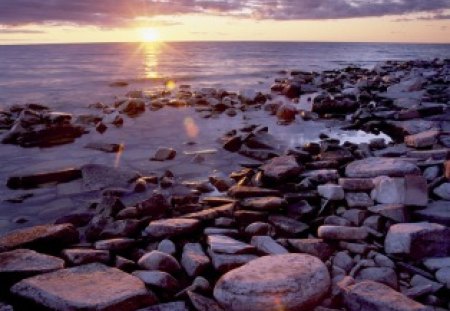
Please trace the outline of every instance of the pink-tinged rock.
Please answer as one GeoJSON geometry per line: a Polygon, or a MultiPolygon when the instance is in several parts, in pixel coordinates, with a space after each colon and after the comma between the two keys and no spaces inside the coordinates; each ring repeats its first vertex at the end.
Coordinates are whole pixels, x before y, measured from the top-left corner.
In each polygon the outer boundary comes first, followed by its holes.
{"type": "Polygon", "coordinates": [[[328,292],[330,285],[330,276],[327,268],[321,260],[313,256],[302,254],[287,254],[283,255],[267,256],[252,261],[241,267],[227,273],[220,278],[214,289],[214,296],[224,309],[231,311],[241,311],[256,310],[261,311],[284,310],[288,311],[312,309],[319,304],[328,292]]]}
{"type": "Polygon", "coordinates": [[[411,147],[418,148],[432,147],[437,141],[437,138],[439,134],[439,131],[435,130],[429,130],[417,134],[411,135],[406,136],[404,140],[406,145],[411,147]]]}
{"type": "Polygon", "coordinates": [[[285,179],[289,178],[296,177],[302,172],[302,168],[297,162],[295,156],[281,156],[272,159],[267,163],[260,167],[263,172],[263,176],[266,178],[279,181],[285,179]]]}
{"type": "Polygon", "coordinates": [[[196,219],[173,218],[169,219],[166,219],[151,221],[144,231],[149,236],[153,238],[168,238],[185,234],[189,234],[198,229],[200,222],[196,219]]]}
{"type": "Polygon", "coordinates": [[[21,278],[43,273],[47,273],[64,268],[64,260],[59,258],[39,253],[33,250],[21,249],[0,253],[0,278],[8,277],[21,278]]]}
{"type": "Polygon", "coordinates": [[[351,227],[339,226],[323,225],[318,228],[318,237],[327,240],[362,240],[368,237],[368,232],[366,228],[362,227],[351,227]]]}
{"type": "Polygon", "coordinates": [[[417,175],[406,175],[405,178],[405,195],[404,204],[408,206],[414,206],[423,207],[427,206],[428,202],[428,189],[427,180],[423,176],[417,175]]]}
{"type": "Polygon", "coordinates": [[[358,160],[350,163],[346,168],[346,173],[347,177],[356,178],[371,178],[379,176],[402,177],[409,174],[416,175],[420,174],[420,169],[413,162],[396,158],[371,157],[362,160],[358,160]]]}
{"type": "Polygon", "coordinates": [[[111,268],[101,264],[90,264],[40,275],[23,280],[16,284],[11,288],[11,292],[15,295],[31,301],[40,306],[53,310],[114,310],[121,311],[137,309],[141,307],[150,305],[156,302],[156,298],[153,293],[147,290],[144,283],[137,278],[114,268],[111,268]]]}
{"type": "Polygon", "coordinates": [[[290,122],[295,120],[297,112],[296,108],[293,105],[285,103],[277,109],[276,116],[277,114],[277,118],[283,121],[290,122]]]}

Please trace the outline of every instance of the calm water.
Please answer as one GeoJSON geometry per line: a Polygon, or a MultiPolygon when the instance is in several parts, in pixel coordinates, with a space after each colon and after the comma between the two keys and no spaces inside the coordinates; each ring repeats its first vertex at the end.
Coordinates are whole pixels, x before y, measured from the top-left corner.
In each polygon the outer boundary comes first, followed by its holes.
{"type": "Polygon", "coordinates": [[[115,94],[122,95],[125,89],[112,88],[107,85],[112,81],[121,80],[132,82],[129,89],[143,89],[163,84],[166,79],[173,79],[180,83],[188,83],[197,86],[209,85],[222,86],[238,90],[243,87],[266,88],[280,70],[298,69],[315,71],[338,68],[352,64],[370,67],[383,60],[394,59],[450,58],[450,45],[378,44],[347,43],[241,43],[168,43],[155,45],[127,44],[90,44],[23,46],[0,46],[0,105],[30,101],[46,103],[52,105],[85,105],[97,100],[107,100],[115,94]]]}

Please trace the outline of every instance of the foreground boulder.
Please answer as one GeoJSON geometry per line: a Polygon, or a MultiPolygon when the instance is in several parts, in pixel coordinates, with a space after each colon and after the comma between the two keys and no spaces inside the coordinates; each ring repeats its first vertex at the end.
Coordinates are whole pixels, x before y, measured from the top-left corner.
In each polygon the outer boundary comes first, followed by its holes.
{"type": "Polygon", "coordinates": [[[65,269],[50,273],[37,276],[23,280],[12,287],[11,292],[19,297],[24,298],[40,306],[53,310],[133,310],[155,303],[156,297],[146,289],[145,284],[137,278],[114,268],[110,268],[101,264],[91,264],[68,269],[65,269]]]}
{"type": "Polygon", "coordinates": [[[302,310],[312,308],[319,304],[329,290],[330,284],[330,278],[327,268],[321,260],[313,256],[302,254],[284,254],[286,255],[267,256],[254,260],[239,268],[231,271],[224,275],[217,283],[214,290],[214,296],[217,300],[226,310],[235,311],[247,311],[256,310],[260,311],[283,310],[302,310]]]}
{"type": "Polygon", "coordinates": [[[13,231],[1,237],[0,238],[0,251],[6,251],[18,248],[47,249],[55,250],[56,249],[79,241],[79,233],[72,224],[61,224],[59,225],[42,225],[13,231]]]}
{"type": "Polygon", "coordinates": [[[379,176],[402,177],[409,174],[416,175],[420,174],[420,169],[413,163],[409,161],[393,158],[380,158],[372,157],[361,160],[355,161],[351,163],[347,166],[345,170],[347,177],[356,178],[371,178],[379,176]]]}
{"type": "Polygon", "coordinates": [[[430,309],[415,301],[383,284],[372,281],[364,281],[348,287],[344,294],[344,301],[346,306],[349,311],[359,311],[363,310],[368,311],[425,311],[430,309]]]}

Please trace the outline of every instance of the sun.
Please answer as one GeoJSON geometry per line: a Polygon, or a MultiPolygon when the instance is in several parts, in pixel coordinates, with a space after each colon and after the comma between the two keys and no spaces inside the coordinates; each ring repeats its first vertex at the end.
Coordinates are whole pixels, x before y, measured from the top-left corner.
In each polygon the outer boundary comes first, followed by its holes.
{"type": "Polygon", "coordinates": [[[160,39],[160,33],[157,29],[153,28],[143,28],[139,30],[140,35],[143,41],[146,42],[150,43],[159,41],[160,39]]]}

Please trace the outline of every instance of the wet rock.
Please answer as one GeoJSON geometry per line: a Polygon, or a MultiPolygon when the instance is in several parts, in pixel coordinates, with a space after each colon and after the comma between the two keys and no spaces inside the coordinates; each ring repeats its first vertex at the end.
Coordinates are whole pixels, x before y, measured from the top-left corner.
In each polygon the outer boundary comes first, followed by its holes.
{"type": "Polygon", "coordinates": [[[151,221],[144,231],[148,236],[154,238],[169,238],[191,233],[198,229],[200,222],[195,219],[173,218],[171,219],[167,219],[151,221]]]}
{"type": "Polygon", "coordinates": [[[345,99],[343,100],[338,100],[332,99],[328,97],[323,98],[319,97],[316,97],[313,102],[312,108],[312,112],[320,114],[344,114],[351,113],[355,112],[358,108],[358,103],[354,101],[345,99]]]}
{"type": "Polygon", "coordinates": [[[103,165],[95,164],[89,164],[85,165],[81,168],[83,181],[83,185],[84,189],[91,191],[100,190],[111,187],[118,187],[127,188],[132,182],[140,177],[139,174],[133,171],[120,169],[103,165]]]}
{"type": "Polygon", "coordinates": [[[368,237],[368,231],[363,227],[355,227],[333,226],[326,225],[318,227],[318,234],[319,238],[325,239],[336,240],[362,240],[368,237]]]}
{"type": "Polygon", "coordinates": [[[228,254],[247,254],[255,252],[255,247],[253,246],[223,235],[211,235],[207,237],[207,242],[209,247],[211,251],[215,253],[228,254]]]}
{"type": "Polygon", "coordinates": [[[101,151],[108,153],[115,153],[123,151],[124,147],[124,145],[122,144],[114,144],[98,142],[91,142],[86,145],[85,148],[90,149],[101,151]]]}
{"type": "Polygon", "coordinates": [[[166,199],[163,195],[159,194],[153,194],[151,197],[144,201],[140,202],[137,206],[137,212],[142,215],[149,216],[158,216],[164,214],[170,207],[170,206],[166,199]]]}
{"type": "Polygon", "coordinates": [[[277,110],[276,115],[279,120],[287,122],[291,122],[295,120],[297,112],[296,108],[293,105],[285,103],[286,104],[281,105],[277,110]]]}
{"type": "Polygon", "coordinates": [[[257,250],[262,253],[269,255],[278,255],[285,254],[289,253],[288,250],[279,244],[269,236],[253,236],[251,240],[251,244],[256,247],[257,250]]]}
{"type": "Polygon", "coordinates": [[[444,257],[450,255],[450,232],[447,227],[438,224],[430,223],[402,223],[400,224],[396,224],[390,227],[385,240],[384,247],[387,254],[407,255],[418,260],[425,257],[444,257]]]}
{"type": "Polygon", "coordinates": [[[71,224],[75,226],[76,227],[81,227],[85,226],[91,221],[94,216],[94,212],[77,212],[79,213],[74,213],[63,216],[59,218],[55,221],[55,224],[71,224]]]}
{"type": "Polygon", "coordinates": [[[177,280],[167,272],[159,271],[136,271],[131,274],[138,278],[142,281],[148,286],[153,288],[165,290],[171,292],[175,292],[179,288],[179,284],[177,280]]]}
{"type": "Polygon", "coordinates": [[[148,270],[157,270],[164,271],[170,273],[178,272],[181,268],[177,260],[173,256],[157,251],[151,251],[143,256],[139,259],[138,264],[141,268],[148,270]]]}
{"type": "Polygon", "coordinates": [[[41,275],[26,279],[16,284],[11,288],[11,292],[18,296],[32,301],[38,305],[49,309],[58,310],[111,310],[134,309],[155,303],[157,298],[150,292],[145,287],[144,283],[137,278],[114,268],[110,268],[101,264],[91,264],[68,269],[65,269],[50,273],[41,275]]]}
{"type": "Polygon", "coordinates": [[[81,170],[74,168],[72,169],[65,169],[63,170],[44,173],[38,173],[30,175],[16,176],[9,177],[7,182],[7,186],[12,189],[30,189],[52,184],[65,183],[81,178],[81,170]]]}
{"type": "Polygon", "coordinates": [[[334,253],[334,248],[329,244],[320,239],[308,238],[310,239],[289,239],[288,242],[297,252],[304,253],[317,257],[324,261],[328,260],[328,258],[334,253]]]}
{"type": "Polygon", "coordinates": [[[110,259],[110,255],[109,251],[105,250],[80,249],[64,249],[61,254],[62,256],[70,265],[75,266],[87,264],[96,262],[101,263],[107,264],[110,259]]]}
{"type": "Polygon", "coordinates": [[[142,100],[138,98],[133,98],[122,103],[119,108],[121,112],[129,116],[130,117],[135,117],[145,112],[145,102],[142,100]]]}
{"type": "Polygon", "coordinates": [[[162,147],[158,148],[155,154],[151,159],[153,161],[163,161],[170,160],[174,159],[176,155],[176,151],[173,149],[171,148],[162,147]]]}
{"type": "Polygon", "coordinates": [[[12,231],[0,237],[0,252],[20,248],[29,248],[39,250],[47,250],[49,249],[54,250],[64,246],[79,242],[79,235],[75,227],[70,224],[62,224],[60,225],[43,225],[12,231]]]}
{"type": "Polygon", "coordinates": [[[94,241],[98,239],[100,235],[100,234],[103,230],[109,223],[113,222],[113,218],[108,216],[102,215],[95,215],[91,220],[87,226],[87,227],[85,231],[85,236],[88,241],[94,241]]]}
{"type": "Polygon", "coordinates": [[[408,298],[402,294],[383,284],[371,281],[364,281],[348,287],[344,292],[344,302],[349,311],[358,311],[362,310],[373,311],[424,311],[429,310],[425,306],[408,298]]]}
{"type": "Polygon", "coordinates": [[[265,211],[276,210],[286,206],[287,203],[285,199],[278,197],[265,197],[261,198],[248,198],[241,202],[241,204],[243,207],[255,210],[265,211]]]}
{"type": "Polygon", "coordinates": [[[420,169],[412,162],[394,158],[376,158],[372,157],[361,160],[358,160],[351,163],[346,167],[346,176],[354,178],[371,178],[379,176],[402,177],[409,174],[416,175],[420,174],[420,169]]]}
{"type": "Polygon", "coordinates": [[[323,185],[319,185],[317,189],[318,193],[324,198],[330,200],[336,201],[343,200],[345,195],[343,188],[341,186],[333,184],[327,184],[323,185]]]}
{"type": "Polygon", "coordinates": [[[65,268],[64,267],[64,261],[59,258],[43,254],[27,249],[18,249],[16,250],[0,253],[0,276],[3,281],[10,279],[18,280],[23,278],[32,276],[38,274],[46,273],[65,268]]]}
{"type": "Polygon", "coordinates": [[[409,135],[405,137],[405,144],[408,146],[416,148],[423,148],[430,147],[437,143],[437,138],[439,134],[439,131],[434,130],[430,130],[428,131],[427,131],[412,135],[409,135]]]}
{"type": "Polygon", "coordinates": [[[283,156],[277,157],[272,159],[267,163],[260,167],[263,172],[264,178],[271,180],[278,181],[285,180],[285,179],[298,177],[302,170],[301,166],[297,162],[295,156],[283,156]]]}
{"type": "Polygon", "coordinates": [[[213,295],[224,308],[231,311],[248,310],[274,310],[281,304],[285,310],[294,310],[308,308],[312,308],[320,303],[328,291],[330,284],[330,277],[326,266],[318,259],[309,255],[295,254],[285,254],[287,255],[267,256],[255,260],[222,276],[216,284],[213,295]]]}
{"type": "Polygon", "coordinates": [[[222,147],[226,150],[232,152],[237,152],[241,147],[243,143],[241,136],[237,135],[227,139],[223,144],[222,147]]]}
{"type": "Polygon", "coordinates": [[[381,267],[370,267],[361,270],[358,272],[355,279],[358,280],[368,280],[384,284],[394,289],[398,289],[398,284],[397,275],[395,271],[391,268],[381,267]]]}
{"type": "Polygon", "coordinates": [[[187,274],[191,277],[197,276],[203,274],[208,268],[210,264],[210,259],[206,255],[203,250],[201,244],[197,243],[186,243],[183,248],[181,263],[183,267],[187,274]]]}
{"type": "Polygon", "coordinates": [[[445,201],[450,201],[450,183],[444,183],[442,184],[433,190],[434,194],[435,194],[442,199],[447,200],[445,201]]]}

